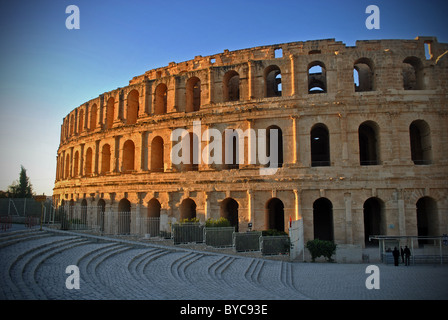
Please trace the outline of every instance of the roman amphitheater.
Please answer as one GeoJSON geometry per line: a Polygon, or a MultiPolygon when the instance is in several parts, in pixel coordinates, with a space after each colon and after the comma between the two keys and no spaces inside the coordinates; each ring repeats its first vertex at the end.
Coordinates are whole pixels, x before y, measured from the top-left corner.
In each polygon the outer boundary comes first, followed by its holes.
{"type": "Polygon", "coordinates": [[[440,43],[433,37],[418,37],[413,40],[379,40],[357,41],[354,47],[332,39],[276,44],[220,53],[153,69],[131,79],[128,86],[106,92],[74,109],[63,119],[57,159],[57,169],[53,198],[57,205],[78,208],[93,221],[98,212],[128,213],[125,232],[132,233],[138,228],[139,217],[156,217],[161,230],[168,230],[173,222],[194,217],[203,222],[225,216],[238,231],[274,229],[288,231],[289,221],[302,219],[305,240],[316,238],[331,240],[343,245],[369,246],[370,235],[415,236],[437,236],[448,232],[448,44],[440,43]],[[190,151],[190,159],[209,151],[215,159],[225,158],[226,150],[231,156],[232,162],[185,161],[179,164],[173,162],[172,151],[179,141],[171,139],[175,129],[183,129],[189,132],[190,150],[182,149],[182,156],[190,151]],[[264,141],[269,155],[272,129],[277,129],[278,170],[273,174],[260,174],[260,168],[267,167],[259,159],[260,141],[264,141]],[[212,154],[208,133],[212,130],[234,129],[222,154],[212,154]],[[193,125],[199,123],[200,135],[193,125]],[[199,150],[190,147],[199,144],[199,150]],[[260,136],[265,131],[264,140],[260,136]]]}

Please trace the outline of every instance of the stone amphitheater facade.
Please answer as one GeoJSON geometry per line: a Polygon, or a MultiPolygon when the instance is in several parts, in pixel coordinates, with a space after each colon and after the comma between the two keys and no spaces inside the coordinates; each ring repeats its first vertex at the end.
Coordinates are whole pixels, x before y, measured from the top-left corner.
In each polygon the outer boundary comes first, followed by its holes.
{"type": "Polygon", "coordinates": [[[413,40],[379,40],[357,41],[354,47],[332,39],[286,43],[225,52],[153,69],[131,79],[128,86],[106,92],[74,109],[63,120],[57,159],[57,169],[53,198],[58,205],[100,207],[104,210],[131,212],[131,221],[140,216],[160,217],[160,228],[167,230],[172,222],[194,217],[202,221],[226,216],[241,233],[248,230],[250,223],[253,230],[275,229],[288,231],[289,220],[303,219],[305,240],[316,238],[333,240],[339,244],[366,246],[370,235],[440,235],[448,232],[448,101],[448,44],[440,43],[433,37],[418,37],[413,40]],[[193,122],[200,123],[201,134],[212,128],[222,132],[229,128],[240,134],[250,130],[278,129],[279,170],[273,175],[260,175],[261,162],[250,163],[250,135],[244,136],[244,162],[229,164],[174,164],[170,153],[178,141],[171,141],[172,131],[180,128],[190,131],[190,139],[199,138],[200,151],[207,152],[210,141],[194,135],[193,122]]]}

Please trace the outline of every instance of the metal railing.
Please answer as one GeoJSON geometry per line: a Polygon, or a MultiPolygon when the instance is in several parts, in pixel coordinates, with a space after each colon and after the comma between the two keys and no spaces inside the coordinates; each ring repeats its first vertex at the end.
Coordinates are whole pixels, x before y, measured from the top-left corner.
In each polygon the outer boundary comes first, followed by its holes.
{"type": "Polygon", "coordinates": [[[145,217],[137,216],[137,213],[130,211],[104,211],[104,207],[98,206],[70,206],[68,205],[57,209],[51,224],[55,225],[64,230],[72,230],[94,232],[103,234],[124,235],[136,235],[156,237],[160,234],[160,217],[145,217]]]}

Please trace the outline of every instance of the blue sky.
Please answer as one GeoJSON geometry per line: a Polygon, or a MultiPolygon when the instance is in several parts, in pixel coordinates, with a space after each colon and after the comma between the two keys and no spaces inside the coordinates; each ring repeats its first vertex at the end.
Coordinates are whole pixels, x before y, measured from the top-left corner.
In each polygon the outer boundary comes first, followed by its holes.
{"type": "Polygon", "coordinates": [[[358,40],[381,39],[413,39],[417,36],[436,36],[439,42],[448,42],[447,1],[376,0],[330,1],[243,0],[231,1],[179,1],[69,0],[16,0],[1,1],[0,8],[0,151],[0,190],[5,190],[19,175],[21,165],[25,166],[36,193],[51,195],[55,177],[57,151],[62,120],[71,110],[107,91],[126,86],[131,78],[153,68],[165,66],[172,61],[179,62],[192,59],[197,55],[207,56],[227,50],[234,50],[279,43],[333,38],[351,46],[358,40]],[[380,8],[380,30],[369,30],[365,27],[366,7],[372,3],[380,8]],[[69,30],[64,26],[68,15],[64,10],[71,4],[78,5],[80,12],[80,30],[69,30]]]}

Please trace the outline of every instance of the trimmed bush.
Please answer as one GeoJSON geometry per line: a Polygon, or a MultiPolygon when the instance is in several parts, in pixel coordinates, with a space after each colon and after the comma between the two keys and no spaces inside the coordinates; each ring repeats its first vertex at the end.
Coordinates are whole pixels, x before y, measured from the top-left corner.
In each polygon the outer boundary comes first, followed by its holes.
{"type": "Polygon", "coordinates": [[[263,230],[262,232],[262,236],[279,236],[288,235],[285,231],[281,231],[274,229],[269,229],[267,230],[263,230]]]}
{"type": "Polygon", "coordinates": [[[335,243],[331,241],[327,241],[318,239],[313,239],[315,240],[309,240],[306,245],[306,248],[310,251],[312,260],[312,262],[315,262],[315,259],[321,256],[324,256],[327,260],[327,261],[331,262],[334,260],[330,257],[335,254],[336,249],[336,245],[335,243]]]}
{"type": "Polygon", "coordinates": [[[216,220],[209,218],[205,223],[205,227],[209,228],[216,227],[231,227],[230,223],[226,218],[222,217],[216,220]]]}

